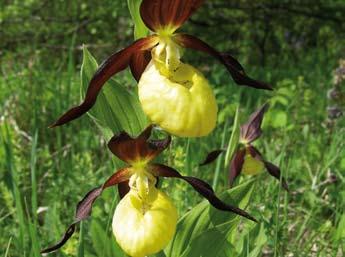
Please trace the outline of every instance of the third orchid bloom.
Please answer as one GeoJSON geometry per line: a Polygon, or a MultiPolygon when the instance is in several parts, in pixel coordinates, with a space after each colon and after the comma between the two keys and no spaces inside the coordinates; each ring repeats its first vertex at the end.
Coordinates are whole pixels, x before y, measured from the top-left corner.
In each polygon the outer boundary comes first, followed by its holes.
{"type": "MultiPolygon", "coordinates": [[[[263,156],[259,151],[252,143],[260,137],[262,133],[261,125],[264,117],[264,113],[268,110],[268,104],[265,104],[256,111],[252,113],[247,122],[240,126],[240,134],[239,143],[230,163],[229,178],[229,184],[232,185],[235,179],[242,173],[248,175],[255,175],[260,173],[265,170],[271,175],[277,179],[281,180],[283,188],[288,191],[288,186],[285,178],[281,176],[280,168],[272,163],[265,160],[263,156]]],[[[205,165],[210,163],[216,159],[224,150],[220,149],[210,152],[204,161],[201,165],[205,165]]]]}
{"type": "Polygon", "coordinates": [[[104,189],[113,186],[118,185],[119,193],[122,199],[117,206],[113,218],[112,228],[116,240],[123,250],[132,257],[144,257],[158,252],[164,248],[172,238],[175,232],[177,221],[177,211],[171,199],[161,189],[157,188],[156,182],[159,177],[168,178],[177,178],[183,180],[188,183],[201,195],[209,201],[212,206],[220,210],[225,211],[232,212],[251,220],[256,221],[253,217],[243,210],[239,208],[228,204],[219,199],[209,184],[195,177],[181,175],[180,173],[171,167],[161,164],[153,162],[154,158],[169,146],[171,139],[170,135],[163,139],[150,139],[153,127],[149,126],[137,137],[133,138],[124,132],[115,136],[109,141],[108,146],[111,152],[120,159],[126,162],[128,166],[119,170],[115,173],[101,186],[95,188],[88,193],[78,204],[76,208],[76,213],[74,221],[68,228],[63,237],[58,243],[42,251],[42,253],[48,253],[56,250],[64,245],[74,232],[77,224],[88,217],[91,213],[93,203],[100,196],[104,189]]]}
{"type": "Polygon", "coordinates": [[[151,35],[136,41],[126,48],[112,55],[103,63],[90,81],[85,97],[82,103],[63,114],[52,126],[59,126],[79,117],[88,111],[95,103],[102,86],[114,75],[129,66],[134,77],[138,82],[138,93],[142,108],[153,124],[156,124],[171,134],[183,137],[198,137],[207,135],[213,130],[216,124],[218,110],[214,94],[207,80],[201,72],[194,67],[182,61],[183,47],[207,53],[221,62],[227,69],[234,80],[239,85],[243,85],[260,89],[272,89],[268,84],[254,80],[247,76],[241,64],[229,54],[219,52],[206,43],[194,36],[176,32],[184,23],[202,4],[202,0],[143,0],[140,9],[141,18],[147,27],[152,31],[151,35]]]}

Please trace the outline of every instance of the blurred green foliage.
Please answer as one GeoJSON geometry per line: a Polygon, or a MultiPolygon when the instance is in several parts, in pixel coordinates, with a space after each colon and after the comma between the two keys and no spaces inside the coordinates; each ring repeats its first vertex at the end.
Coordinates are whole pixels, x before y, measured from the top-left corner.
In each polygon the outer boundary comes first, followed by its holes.
{"type": "MultiPolygon", "coordinates": [[[[298,60],[298,55],[311,48],[318,47],[329,51],[338,50],[339,44],[344,38],[345,28],[343,20],[345,13],[345,3],[340,0],[303,0],[265,0],[255,1],[243,0],[237,1],[218,0],[207,1],[182,30],[195,34],[216,45],[222,50],[229,51],[237,55],[242,59],[247,58],[247,62],[264,64],[273,57],[285,58],[280,54],[287,50],[293,54],[289,57],[298,60]]],[[[49,64],[56,59],[61,60],[61,53],[71,50],[81,50],[82,44],[87,44],[91,50],[96,49],[103,59],[112,50],[124,47],[133,36],[133,30],[127,5],[127,1],[117,0],[89,0],[61,1],[37,0],[9,1],[2,0],[0,4],[0,42],[1,56],[6,56],[11,53],[16,53],[25,62],[31,55],[41,55],[45,62],[49,64]]],[[[80,53],[75,54],[80,61],[80,53]]]]}
{"type": "MultiPolygon", "coordinates": [[[[185,57],[204,72],[214,86],[220,112],[217,129],[209,136],[198,140],[173,139],[173,150],[167,153],[164,160],[185,174],[197,176],[217,185],[217,191],[222,192],[226,188],[227,174],[222,156],[219,162],[208,167],[198,167],[199,163],[210,150],[224,146],[229,140],[237,104],[241,98],[239,118],[242,123],[251,112],[270,98],[271,108],[264,121],[264,137],[257,142],[268,160],[280,165],[290,184],[291,194],[281,192],[278,183],[265,174],[258,176],[257,187],[248,211],[261,220],[260,226],[252,227],[247,223],[240,227],[239,238],[230,238],[233,250],[245,256],[249,252],[254,256],[344,256],[345,197],[344,118],[340,117],[330,123],[327,114],[327,90],[333,87],[333,72],[345,50],[345,2],[340,0],[280,0],[240,1],[214,0],[206,3],[181,30],[198,36],[219,49],[234,54],[244,65],[251,76],[272,83],[276,89],[273,94],[235,86],[224,67],[204,55],[186,51],[185,57]],[[253,235],[259,248],[255,249],[251,244],[253,235]]],[[[78,0],[72,1],[26,0],[18,1],[0,0],[0,207],[0,256],[39,256],[37,250],[60,237],[73,215],[75,205],[90,188],[103,182],[113,171],[113,162],[99,130],[86,116],[64,127],[50,130],[46,127],[63,112],[80,100],[80,70],[83,43],[100,61],[111,53],[129,44],[133,38],[133,27],[125,0],[78,0]],[[34,210],[36,198],[38,211],[34,210]]],[[[113,239],[110,229],[110,224],[116,201],[116,190],[109,190],[96,203],[91,221],[83,223],[83,229],[56,256],[90,256],[109,256],[118,251],[115,244],[108,246],[113,239]]],[[[201,200],[185,183],[164,181],[163,186],[173,198],[182,214],[201,200]]],[[[136,85],[127,71],[117,76],[116,80],[129,90],[136,85]]]]}

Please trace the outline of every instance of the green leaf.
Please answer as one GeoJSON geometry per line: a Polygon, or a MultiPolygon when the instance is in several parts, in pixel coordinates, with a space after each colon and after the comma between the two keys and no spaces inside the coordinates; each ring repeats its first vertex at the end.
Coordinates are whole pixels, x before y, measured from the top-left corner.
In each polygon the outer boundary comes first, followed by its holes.
{"type": "Polygon", "coordinates": [[[340,241],[345,239],[345,215],[344,213],[341,217],[336,230],[334,234],[334,240],[336,241],[340,241]]]}
{"type": "Polygon", "coordinates": [[[241,234],[232,235],[230,241],[234,246],[238,254],[235,256],[242,257],[257,257],[261,255],[262,249],[266,243],[267,239],[264,223],[258,224],[250,224],[246,223],[242,228],[241,234]]]}
{"type": "MultiPolygon", "coordinates": [[[[110,79],[104,86],[98,96],[96,104],[93,107],[88,113],[99,127],[107,140],[114,134],[124,130],[133,135],[139,134],[148,123],[145,115],[143,112],[137,95],[129,91],[123,86],[112,79],[110,79]]],[[[89,51],[84,46],[83,51],[83,61],[81,69],[81,95],[84,95],[88,86],[89,82],[96,71],[98,67],[98,65],[96,61],[89,51]]]]}
{"type": "Polygon", "coordinates": [[[287,126],[287,118],[288,120],[287,113],[285,111],[279,110],[273,110],[271,115],[272,118],[271,123],[273,128],[283,128],[287,126]]]}
{"type": "Polygon", "coordinates": [[[228,257],[233,256],[234,248],[227,239],[227,235],[236,229],[238,225],[238,221],[236,219],[227,223],[216,226],[207,230],[195,238],[188,247],[183,254],[182,257],[208,257],[212,256],[223,257],[228,257]]]}
{"type": "Polygon", "coordinates": [[[137,39],[144,37],[146,37],[148,34],[149,30],[143,22],[140,15],[140,5],[142,1],[143,0],[127,0],[128,6],[132,19],[134,23],[134,38],[137,39]]]}
{"type": "MultiPolygon", "coordinates": [[[[210,230],[214,235],[222,231],[217,228],[216,227],[223,224],[228,224],[227,231],[230,231],[234,222],[236,223],[240,221],[240,217],[235,214],[218,210],[211,206],[208,201],[204,200],[181,218],[178,223],[176,233],[173,239],[165,250],[166,256],[182,256],[185,251],[189,252],[190,244],[196,238],[210,230]],[[215,228],[215,230],[211,229],[215,228]]],[[[249,181],[231,189],[229,189],[221,194],[220,198],[227,203],[244,208],[248,205],[254,186],[254,180],[249,181]]],[[[210,247],[210,243],[204,246],[206,247],[210,247]]],[[[199,246],[199,243],[195,244],[199,246]]],[[[223,235],[227,233],[223,233],[223,235]]]]}
{"type": "Polygon", "coordinates": [[[232,132],[229,142],[228,147],[226,152],[225,163],[225,167],[229,167],[228,166],[233,155],[235,151],[239,141],[239,135],[240,131],[239,122],[239,110],[240,106],[239,103],[236,109],[234,120],[232,132]]]}

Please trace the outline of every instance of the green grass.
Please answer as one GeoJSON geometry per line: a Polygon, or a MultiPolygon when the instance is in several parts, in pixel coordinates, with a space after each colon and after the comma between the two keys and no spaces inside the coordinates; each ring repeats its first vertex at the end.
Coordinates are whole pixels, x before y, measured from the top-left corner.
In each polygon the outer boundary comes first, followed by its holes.
{"type": "MultiPolygon", "coordinates": [[[[215,90],[219,104],[219,122],[217,128],[210,136],[200,139],[174,139],[173,144],[164,159],[183,173],[205,179],[221,193],[227,186],[227,170],[223,157],[208,167],[197,167],[208,151],[227,145],[230,138],[236,107],[241,94],[239,118],[242,123],[251,112],[268,99],[271,99],[271,109],[267,114],[264,126],[264,135],[256,144],[268,160],[280,165],[284,175],[288,179],[291,193],[287,193],[281,189],[277,181],[265,173],[257,176],[256,192],[247,210],[260,220],[263,236],[267,238],[261,256],[340,256],[344,255],[345,205],[344,169],[345,157],[344,144],[345,140],[344,121],[340,119],[332,130],[326,126],[327,89],[331,87],[332,71],[337,61],[336,57],[310,52],[297,65],[286,62],[262,68],[251,69],[250,75],[273,82],[277,89],[273,94],[235,87],[222,67],[216,65],[208,75],[212,84],[218,85],[215,90]]],[[[36,62],[32,67],[23,69],[19,64],[8,69],[0,79],[0,178],[0,256],[40,256],[39,249],[58,239],[72,219],[75,205],[88,190],[99,184],[114,171],[113,162],[100,132],[86,115],[66,126],[48,130],[48,125],[66,109],[79,101],[79,75],[70,54],[66,60],[53,69],[36,62]]],[[[81,228],[61,251],[51,256],[89,256],[106,257],[118,251],[113,241],[110,227],[112,215],[117,201],[116,190],[107,190],[94,207],[92,218],[82,223],[81,228]]],[[[200,201],[199,196],[183,183],[166,180],[163,184],[173,198],[181,215],[200,201]]],[[[249,248],[253,243],[249,233],[243,239],[249,248]]],[[[120,81],[128,84],[128,74],[118,76],[120,81]]],[[[241,177],[240,183],[249,178],[241,177]]]]}

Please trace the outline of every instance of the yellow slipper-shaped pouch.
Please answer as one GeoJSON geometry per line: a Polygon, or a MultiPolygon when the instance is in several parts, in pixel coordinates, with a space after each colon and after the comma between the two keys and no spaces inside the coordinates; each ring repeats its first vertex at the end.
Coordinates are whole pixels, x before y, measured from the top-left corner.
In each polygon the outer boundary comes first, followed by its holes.
{"type": "Polygon", "coordinates": [[[164,65],[154,60],[152,60],[148,65],[139,82],[138,87],[139,99],[143,109],[151,121],[170,133],[182,137],[200,137],[209,134],[214,128],[216,124],[217,114],[217,106],[215,97],[211,88],[206,78],[196,69],[190,65],[181,62],[174,70],[168,71],[164,65]]]}
{"type": "Polygon", "coordinates": [[[166,246],[172,238],[175,232],[177,221],[177,211],[172,202],[166,194],[157,189],[151,190],[148,198],[143,201],[135,190],[131,190],[119,203],[114,214],[112,227],[116,240],[122,249],[129,255],[133,257],[144,257],[158,252],[166,246]]]}
{"type": "Polygon", "coordinates": [[[263,162],[259,160],[252,157],[250,153],[246,153],[243,164],[242,168],[242,172],[247,175],[255,175],[261,173],[264,169],[265,167],[263,162]]]}

